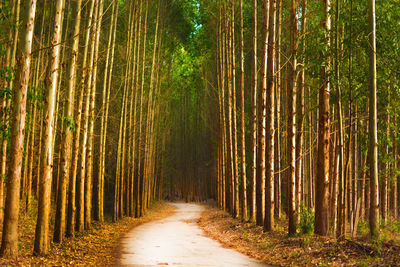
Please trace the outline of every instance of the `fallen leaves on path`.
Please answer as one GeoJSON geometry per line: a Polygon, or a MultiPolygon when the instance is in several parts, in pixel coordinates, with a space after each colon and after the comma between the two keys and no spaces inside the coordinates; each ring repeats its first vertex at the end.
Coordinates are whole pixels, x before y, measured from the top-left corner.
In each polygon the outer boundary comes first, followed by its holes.
{"type": "Polygon", "coordinates": [[[131,229],[141,224],[166,217],[172,214],[175,208],[164,203],[156,203],[152,208],[147,211],[146,215],[140,218],[134,218],[126,217],[113,224],[110,220],[104,223],[94,222],[89,230],[78,234],[73,238],[66,238],[62,244],[51,243],[51,249],[48,255],[44,257],[38,257],[32,256],[34,237],[35,219],[31,216],[27,215],[20,219],[20,235],[19,239],[20,249],[20,254],[17,260],[10,260],[0,259],[0,265],[11,265],[16,266],[39,265],[53,266],[78,265],[86,265],[96,266],[115,265],[118,263],[119,247],[118,248],[120,238],[131,229]]]}

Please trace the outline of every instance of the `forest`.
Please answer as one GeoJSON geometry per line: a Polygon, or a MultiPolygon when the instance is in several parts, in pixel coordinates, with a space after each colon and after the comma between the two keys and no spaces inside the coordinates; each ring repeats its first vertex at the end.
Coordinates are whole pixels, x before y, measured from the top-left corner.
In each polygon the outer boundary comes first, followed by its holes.
{"type": "MultiPolygon", "coordinates": [[[[101,227],[117,228],[127,218],[145,221],[157,203],[182,201],[188,203],[211,203],[238,224],[258,226],[263,235],[281,233],[281,240],[309,236],[346,244],[364,252],[378,251],[380,261],[370,260],[375,264],[396,264],[400,263],[400,117],[400,17],[399,1],[351,0],[214,0],[0,0],[0,226],[1,234],[0,263],[21,264],[3,260],[25,258],[22,264],[37,263],[35,257],[44,257],[101,227]]],[[[267,264],[292,265],[284,261],[277,263],[264,260],[267,264]]],[[[353,262],[332,260],[340,265],[353,262]]],[[[310,261],[299,265],[313,265],[310,261]]]]}

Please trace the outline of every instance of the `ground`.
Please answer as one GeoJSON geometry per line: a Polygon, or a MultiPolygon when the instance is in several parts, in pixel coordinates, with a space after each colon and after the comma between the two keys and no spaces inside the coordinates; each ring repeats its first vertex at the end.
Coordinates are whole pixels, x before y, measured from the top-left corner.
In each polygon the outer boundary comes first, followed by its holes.
{"type": "Polygon", "coordinates": [[[120,264],[128,266],[158,266],[162,265],[175,266],[188,266],[237,267],[241,266],[258,267],[263,267],[267,266],[257,261],[234,250],[225,248],[215,241],[206,236],[197,224],[205,207],[197,204],[179,203],[170,203],[177,208],[173,215],[166,218],[141,225],[135,228],[122,239],[120,264]]]}
{"type": "Polygon", "coordinates": [[[118,259],[120,238],[131,229],[141,224],[151,221],[163,218],[172,214],[175,208],[164,203],[156,203],[146,214],[144,217],[138,219],[126,217],[115,223],[108,220],[103,223],[94,222],[91,229],[81,234],[79,234],[74,238],[67,238],[61,245],[52,243],[50,253],[44,257],[38,257],[32,256],[35,226],[36,223],[33,214],[25,214],[21,215],[19,227],[20,236],[19,237],[19,256],[17,260],[5,260],[0,258],[0,265],[17,265],[21,266],[34,265],[60,266],[69,265],[93,265],[97,266],[112,265],[116,264],[118,259]]]}
{"type": "MultiPolygon", "coordinates": [[[[286,220],[277,221],[276,231],[269,233],[263,233],[262,227],[254,225],[256,223],[243,222],[239,219],[234,219],[227,213],[216,208],[208,207],[203,213],[199,225],[209,236],[228,247],[272,265],[285,266],[335,266],[344,265],[367,266],[381,265],[388,266],[397,266],[400,262],[400,250],[399,235],[390,236],[391,241],[380,240],[372,244],[365,235],[360,235],[353,239],[349,238],[339,242],[335,238],[330,238],[306,235],[291,237],[286,236],[286,220]]],[[[388,235],[385,229],[383,235],[388,235]]]]}
{"type": "Polygon", "coordinates": [[[126,260],[143,257],[157,261],[158,265],[163,264],[184,263],[192,262],[191,266],[205,259],[209,262],[217,262],[217,264],[207,266],[224,266],[224,259],[235,263],[242,262],[244,266],[261,266],[249,257],[254,258],[266,264],[282,266],[333,266],[344,265],[367,266],[399,266],[400,260],[400,228],[398,223],[391,223],[382,230],[382,240],[371,242],[367,236],[367,223],[361,223],[358,236],[354,238],[348,238],[339,242],[335,239],[305,235],[290,237],[286,235],[286,219],[278,220],[276,230],[271,233],[263,233],[262,228],[251,223],[232,218],[228,213],[206,205],[178,204],[155,203],[145,216],[139,219],[131,218],[125,218],[115,223],[108,221],[101,223],[94,223],[91,229],[72,238],[65,239],[63,245],[52,243],[50,253],[44,257],[32,257],[35,225],[34,212],[22,213],[20,219],[19,256],[17,260],[8,260],[0,259],[0,265],[50,265],[54,266],[77,265],[92,265],[99,266],[123,264],[126,260]],[[244,255],[239,254],[231,249],[236,250],[244,255]],[[163,260],[164,255],[168,260],[163,260]]]}

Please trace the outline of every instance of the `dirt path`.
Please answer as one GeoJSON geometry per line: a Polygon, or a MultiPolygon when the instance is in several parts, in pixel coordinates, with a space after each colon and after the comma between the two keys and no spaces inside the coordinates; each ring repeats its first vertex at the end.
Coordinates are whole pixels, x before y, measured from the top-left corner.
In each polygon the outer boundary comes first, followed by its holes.
{"type": "Polygon", "coordinates": [[[175,214],[164,219],[144,224],[135,228],[129,233],[125,237],[122,241],[121,249],[122,247],[120,263],[123,265],[144,266],[228,266],[232,267],[237,266],[246,266],[257,267],[266,266],[240,253],[230,249],[224,248],[217,242],[207,237],[196,223],[200,217],[203,207],[195,204],[178,204],[174,203],[170,204],[177,208],[175,214]]]}

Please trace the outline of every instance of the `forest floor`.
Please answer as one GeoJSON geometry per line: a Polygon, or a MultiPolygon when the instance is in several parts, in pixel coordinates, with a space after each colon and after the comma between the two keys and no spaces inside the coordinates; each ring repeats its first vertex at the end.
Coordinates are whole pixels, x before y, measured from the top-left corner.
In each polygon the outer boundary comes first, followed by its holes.
{"type": "Polygon", "coordinates": [[[228,213],[212,207],[207,207],[203,213],[199,225],[210,237],[218,241],[225,246],[257,259],[267,264],[282,266],[338,266],[342,265],[365,266],[398,266],[400,263],[400,224],[392,224],[391,228],[387,227],[382,231],[382,236],[381,240],[371,243],[367,236],[367,225],[360,224],[358,236],[354,238],[347,238],[340,242],[333,238],[329,238],[309,235],[300,235],[293,237],[287,237],[287,225],[283,219],[277,222],[276,230],[271,233],[263,233],[262,227],[258,226],[253,223],[244,222],[239,219],[232,218],[228,213]]]}
{"type": "MultiPolygon", "coordinates": [[[[175,208],[163,202],[159,202],[154,204],[147,212],[146,215],[140,218],[134,218],[126,217],[115,223],[111,223],[111,218],[107,218],[105,223],[94,222],[90,229],[82,233],[78,233],[75,238],[66,238],[62,244],[56,244],[51,242],[51,248],[47,256],[41,257],[32,256],[36,220],[34,215],[34,211],[29,214],[24,214],[20,216],[19,231],[19,257],[15,260],[10,260],[0,259],[0,265],[24,266],[35,265],[55,266],[76,265],[88,265],[95,266],[116,265],[119,255],[119,248],[120,238],[134,227],[147,222],[164,218],[173,214],[175,208]]],[[[51,236],[50,241],[52,236],[52,229],[50,229],[51,236]]]]}

